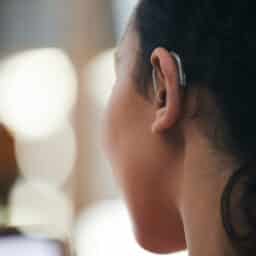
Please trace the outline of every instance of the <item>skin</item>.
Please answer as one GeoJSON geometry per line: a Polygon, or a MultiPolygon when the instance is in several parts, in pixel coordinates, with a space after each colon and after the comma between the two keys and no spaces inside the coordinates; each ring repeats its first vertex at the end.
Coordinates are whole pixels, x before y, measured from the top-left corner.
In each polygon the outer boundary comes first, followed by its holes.
{"type": "MultiPolygon", "coordinates": [[[[193,118],[194,115],[204,103],[199,98],[205,99],[205,109],[212,109],[214,104],[207,92],[191,91],[188,95],[179,84],[177,67],[173,58],[164,48],[159,47],[154,50],[151,57],[151,62],[157,73],[158,91],[156,95],[150,90],[150,98],[143,97],[136,89],[138,82],[135,78],[135,72],[138,72],[137,57],[140,50],[139,36],[131,23],[118,49],[116,64],[116,74],[117,78],[105,117],[104,138],[106,152],[112,164],[114,173],[123,191],[134,225],[134,230],[138,243],[147,250],[158,253],[170,253],[188,248],[190,255],[195,256],[205,255],[209,256],[234,255],[221,223],[220,208],[220,198],[231,172],[236,165],[234,160],[226,154],[213,149],[212,144],[203,131],[203,118],[193,118]],[[168,141],[165,135],[168,131],[168,141]]],[[[153,88],[150,83],[149,88],[153,88]]]]}

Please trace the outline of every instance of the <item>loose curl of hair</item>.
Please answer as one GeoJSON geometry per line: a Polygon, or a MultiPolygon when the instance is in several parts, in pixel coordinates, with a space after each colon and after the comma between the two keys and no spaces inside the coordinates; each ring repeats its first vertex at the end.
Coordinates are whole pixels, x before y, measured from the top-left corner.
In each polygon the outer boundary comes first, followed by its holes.
{"type": "Polygon", "coordinates": [[[139,75],[142,80],[139,84],[139,90],[144,94],[148,93],[152,70],[150,59],[153,50],[157,47],[161,46],[178,53],[181,57],[187,78],[188,88],[198,86],[204,86],[210,91],[217,103],[218,108],[222,115],[225,125],[225,136],[221,139],[224,146],[231,153],[242,163],[240,168],[233,173],[223,193],[220,204],[220,208],[224,227],[229,238],[239,255],[245,255],[256,252],[256,206],[256,173],[254,159],[256,152],[256,118],[254,118],[255,111],[256,79],[255,63],[256,55],[256,17],[253,1],[247,1],[197,0],[193,1],[183,0],[141,0],[137,7],[135,15],[135,25],[140,39],[141,53],[138,59],[139,63],[139,75]],[[233,212],[239,212],[244,233],[237,229],[233,212]]]}

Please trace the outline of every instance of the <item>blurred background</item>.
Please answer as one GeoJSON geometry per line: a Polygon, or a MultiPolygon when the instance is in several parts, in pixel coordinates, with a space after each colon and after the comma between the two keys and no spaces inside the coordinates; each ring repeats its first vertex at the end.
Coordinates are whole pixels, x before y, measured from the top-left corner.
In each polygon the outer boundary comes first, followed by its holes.
{"type": "Polygon", "coordinates": [[[53,239],[70,240],[78,256],[129,255],[145,256],[154,254],[143,251],[134,240],[128,215],[117,186],[113,180],[108,162],[105,158],[100,145],[100,130],[102,115],[114,81],[113,50],[121,36],[137,0],[1,0],[0,5],[0,116],[0,226],[16,226],[26,233],[43,233],[53,239]]]}

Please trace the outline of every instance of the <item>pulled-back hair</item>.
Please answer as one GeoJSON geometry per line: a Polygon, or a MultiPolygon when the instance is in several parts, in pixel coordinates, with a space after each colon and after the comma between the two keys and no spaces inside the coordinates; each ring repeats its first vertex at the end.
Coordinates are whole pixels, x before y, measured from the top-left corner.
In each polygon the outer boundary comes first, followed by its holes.
{"type": "Polygon", "coordinates": [[[148,92],[152,71],[152,66],[150,62],[150,56],[155,48],[161,46],[170,51],[175,51],[181,56],[188,83],[188,89],[194,87],[206,87],[216,100],[218,108],[222,115],[226,128],[225,137],[223,141],[224,146],[234,155],[241,164],[239,169],[234,171],[223,193],[220,208],[224,227],[231,241],[239,254],[244,255],[256,253],[256,170],[254,160],[256,153],[256,119],[255,114],[256,104],[256,69],[255,65],[256,55],[256,17],[253,1],[236,1],[202,0],[189,1],[185,0],[141,0],[136,10],[135,17],[135,24],[140,40],[139,75],[142,79],[138,89],[145,94],[148,92]],[[235,227],[234,219],[232,215],[232,211],[241,211],[243,218],[244,232],[240,233],[235,227]],[[239,195],[238,202],[232,208],[233,193],[239,195]]]}

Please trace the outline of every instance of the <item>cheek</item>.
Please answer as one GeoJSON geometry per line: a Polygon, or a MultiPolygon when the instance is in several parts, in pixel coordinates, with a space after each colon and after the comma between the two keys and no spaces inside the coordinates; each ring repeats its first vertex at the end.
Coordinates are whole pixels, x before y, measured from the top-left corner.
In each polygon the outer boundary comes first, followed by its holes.
{"type": "Polygon", "coordinates": [[[153,192],[151,187],[157,187],[155,183],[159,183],[156,179],[154,170],[158,170],[158,166],[159,162],[157,158],[158,149],[158,145],[151,132],[151,125],[152,121],[150,116],[151,106],[148,102],[133,89],[133,84],[117,84],[114,89],[107,109],[105,115],[105,126],[104,130],[105,138],[105,150],[113,168],[113,171],[128,201],[132,200],[141,196],[150,196],[153,192]]]}
{"type": "Polygon", "coordinates": [[[124,174],[122,170],[127,169],[131,165],[138,163],[138,158],[141,159],[144,148],[143,141],[147,141],[146,134],[149,134],[144,130],[149,129],[150,125],[148,124],[144,114],[145,112],[143,104],[140,103],[141,99],[133,87],[133,84],[127,84],[119,84],[115,86],[105,114],[104,137],[104,143],[106,152],[113,166],[113,170],[119,170],[117,174],[119,176],[123,176],[124,174]]]}
{"type": "Polygon", "coordinates": [[[114,90],[105,115],[105,147],[108,156],[112,164],[114,174],[117,178],[122,189],[132,217],[138,241],[144,248],[158,252],[168,252],[177,249],[183,249],[184,245],[184,236],[180,220],[174,206],[170,205],[170,197],[167,198],[166,188],[170,189],[172,177],[169,169],[167,173],[163,169],[162,163],[166,161],[170,162],[170,155],[168,150],[164,148],[159,137],[155,136],[151,133],[152,115],[152,111],[150,103],[148,103],[128,86],[117,85],[114,90]]]}

